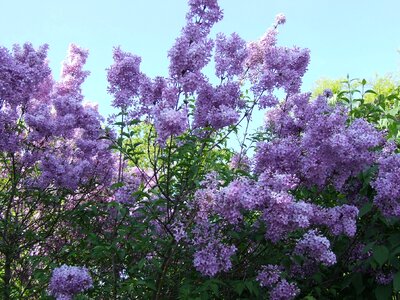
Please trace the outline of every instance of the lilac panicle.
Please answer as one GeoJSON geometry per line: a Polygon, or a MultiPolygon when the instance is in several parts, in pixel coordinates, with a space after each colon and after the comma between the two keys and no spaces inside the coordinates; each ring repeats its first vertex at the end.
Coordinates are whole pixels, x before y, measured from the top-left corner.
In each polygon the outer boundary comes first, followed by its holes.
{"type": "Polygon", "coordinates": [[[386,273],[382,271],[379,271],[375,276],[375,280],[378,284],[383,285],[387,285],[393,282],[393,281],[395,274],[393,271],[391,272],[386,273]]]}
{"type": "Polygon", "coordinates": [[[213,41],[207,38],[211,28],[215,23],[222,19],[222,12],[216,0],[189,0],[189,11],[186,17],[187,23],[183,29],[181,36],[176,39],[175,43],[168,53],[170,60],[169,73],[171,77],[181,86],[183,91],[187,93],[194,93],[202,83],[205,82],[204,77],[201,73],[201,69],[209,63],[211,56],[211,52],[214,44],[213,41]]]}
{"type": "Polygon", "coordinates": [[[138,95],[138,93],[140,86],[141,74],[139,69],[141,61],[141,58],[135,55],[123,51],[118,47],[114,48],[113,55],[114,63],[108,70],[107,76],[109,84],[108,92],[114,95],[114,99],[112,105],[117,108],[125,109],[133,104],[133,98],[138,95]]]}
{"type": "Polygon", "coordinates": [[[55,296],[57,300],[68,299],[72,300],[75,295],[90,289],[93,285],[92,279],[87,268],[81,267],[62,265],[63,266],[54,269],[52,275],[49,285],[49,291],[50,295],[55,296]]]}
{"type": "Polygon", "coordinates": [[[270,101],[274,98],[272,94],[275,88],[283,88],[287,94],[294,94],[299,92],[303,76],[306,72],[310,57],[308,49],[301,49],[297,47],[289,48],[276,46],[277,26],[285,23],[286,19],[284,15],[281,14],[276,17],[276,22],[272,28],[268,29],[264,36],[259,41],[251,42],[247,45],[247,57],[245,63],[246,68],[246,73],[253,85],[252,90],[258,97],[264,94],[268,94],[268,101],[265,99],[259,103],[261,108],[265,108],[270,101]]]}
{"type": "Polygon", "coordinates": [[[182,134],[188,127],[188,113],[186,109],[177,110],[168,108],[161,110],[157,110],[155,116],[155,120],[154,125],[158,135],[157,139],[160,144],[164,145],[168,137],[174,135],[176,136],[182,134]]]}
{"type": "Polygon", "coordinates": [[[193,22],[204,28],[205,31],[209,31],[213,25],[222,19],[223,15],[222,11],[219,6],[217,0],[188,0],[189,7],[189,11],[186,16],[187,22],[193,22]]]}
{"type": "Polygon", "coordinates": [[[257,81],[252,88],[256,95],[260,95],[264,92],[271,92],[276,88],[283,88],[287,94],[294,94],[299,92],[302,81],[302,78],[306,71],[308,66],[310,57],[308,49],[301,49],[296,47],[292,48],[280,47],[271,47],[264,52],[263,63],[262,68],[257,81]]]}
{"type": "Polygon", "coordinates": [[[40,84],[50,76],[51,72],[48,66],[47,59],[47,55],[48,45],[43,45],[36,51],[30,43],[25,43],[22,47],[18,45],[14,45],[12,54],[6,48],[0,47],[0,109],[6,103],[13,109],[20,105],[25,106],[27,105],[29,100],[40,90],[40,84]]]}
{"type": "Polygon", "coordinates": [[[235,76],[241,75],[243,73],[244,61],[247,55],[245,48],[246,45],[245,42],[238,34],[234,33],[229,37],[227,37],[223,34],[219,33],[216,38],[215,61],[216,75],[220,78],[231,78],[235,76]]]}
{"type": "Polygon", "coordinates": [[[277,265],[263,265],[258,273],[256,280],[259,282],[262,287],[271,287],[278,283],[281,278],[282,267],[277,265]]]}
{"type": "Polygon", "coordinates": [[[53,183],[55,186],[74,190],[81,184],[86,184],[95,179],[103,183],[109,182],[111,178],[110,168],[112,159],[108,143],[103,140],[99,141],[99,137],[104,134],[101,128],[102,118],[98,112],[97,107],[88,103],[82,104],[83,97],[81,91],[81,85],[89,73],[83,69],[88,53],[84,50],[75,45],[70,45],[68,56],[63,65],[61,81],[53,85],[51,81],[47,88],[51,93],[48,99],[38,99],[50,102],[44,110],[44,104],[32,102],[34,103],[26,113],[26,121],[33,129],[29,136],[31,141],[40,142],[45,138],[52,143],[52,147],[48,147],[45,152],[40,154],[39,168],[41,172],[36,185],[44,189],[53,183]]]}
{"type": "Polygon", "coordinates": [[[400,154],[393,153],[393,154],[384,156],[378,160],[379,165],[378,170],[378,174],[376,178],[372,183],[372,187],[376,190],[377,194],[374,198],[374,203],[382,212],[386,217],[400,217],[400,154]]]}
{"type": "Polygon", "coordinates": [[[338,190],[342,189],[348,179],[357,175],[372,165],[377,158],[375,148],[383,145],[384,141],[383,134],[379,132],[370,124],[362,119],[356,119],[348,126],[346,112],[342,106],[330,107],[327,103],[327,97],[321,96],[314,101],[309,101],[309,94],[301,94],[288,97],[285,101],[269,111],[267,117],[267,126],[275,133],[277,138],[270,142],[260,143],[256,155],[256,172],[261,172],[266,167],[281,172],[295,174],[298,178],[302,178],[302,184],[309,186],[315,185],[321,188],[331,182],[338,190]]]}
{"type": "Polygon", "coordinates": [[[187,93],[193,93],[205,80],[201,72],[202,68],[207,65],[211,58],[211,53],[213,46],[213,41],[208,39],[200,34],[197,27],[199,25],[189,24],[188,27],[184,29],[181,36],[177,38],[173,47],[169,50],[168,55],[170,59],[169,73],[171,78],[181,85],[183,91],[187,93]]]}
{"type": "Polygon", "coordinates": [[[286,20],[286,18],[284,14],[281,13],[277,15],[275,19],[276,24],[283,25],[281,24],[285,24],[286,20]]]}
{"type": "Polygon", "coordinates": [[[333,266],[336,262],[336,255],[331,251],[330,247],[330,243],[328,239],[320,234],[314,230],[310,230],[298,241],[295,247],[294,252],[295,254],[304,256],[306,260],[310,260],[315,262],[320,263],[326,266],[333,266]]]}
{"type": "Polygon", "coordinates": [[[203,247],[194,254],[194,265],[197,270],[204,275],[208,276],[212,276],[216,275],[219,271],[227,271],[231,269],[232,265],[230,258],[236,251],[238,249],[232,245],[229,246],[218,242],[211,242],[204,247],[203,247]]]}
{"type": "Polygon", "coordinates": [[[240,88],[238,82],[228,82],[215,88],[208,84],[202,86],[198,92],[194,117],[194,123],[195,127],[203,127],[210,126],[216,129],[235,124],[239,118],[239,108],[243,107],[244,104],[240,97],[240,88]]]}
{"type": "Polygon", "coordinates": [[[73,95],[79,96],[79,100],[83,100],[83,96],[81,94],[81,86],[86,78],[90,73],[90,72],[82,69],[85,64],[88,56],[88,51],[81,48],[74,44],[70,44],[68,51],[68,56],[63,63],[61,73],[61,77],[60,81],[56,85],[57,94],[60,96],[68,95],[69,96],[73,95]]]}
{"type": "Polygon", "coordinates": [[[217,192],[215,206],[214,210],[221,216],[230,224],[237,224],[243,219],[242,210],[248,205],[253,206],[245,201],[252,197],[248,194],[251,194],[251,187],[248,180],[244,179],[233,180],[227,187],[222,188],[217,192]]]}
{"type": "Polygon", "coordinates": [[[273,300],[288,300],[295,299],[295,298],[300,292],[300,291],[296,284],[287,282],[288,281],[284,279],[281,281],[271,290],[270,295],[270,299],[273,300]]]}
{"type": "Polygon", "coordinates": [[[314,206],[314,213],[313,217],[312,222],[317,225],[325,225],[330,231],[333,235],[337,236],[343,234],[349,237],[353,237],[355,235],[357,228],[356,223],[359,211],[356,206],[344,204],[346,205],[337,206],[330,208],[326,208],[314,206]]]}
{"type": "Polygon", "coordinates": [[[250,78],[254,83],[260,74],[264,64],[265,56],[266,51],[270,48],[276,45],[277,30],[273,29],[268,29],[266,33],[257,41],[249,42],[246,48],[247,50],[247,57],[245,63],[246,68],[250,71],[250,78]]]}
{"type": "Polygon", "coordinates": [[[16,152],[20,149],[23,136],[18,134],[17,125],[21,112],[30,109],[32,98],[39,97],[44,87],[50,76],[51,71],[48,66],[46,57],[48,46],[44,45],[35,50],[31,44],[27,43],[22,46],[14,45],[12,54],[6,48],[0,47],[0,132],[1,136],[0,147],[0,151],[5,151],[16,152]]]}

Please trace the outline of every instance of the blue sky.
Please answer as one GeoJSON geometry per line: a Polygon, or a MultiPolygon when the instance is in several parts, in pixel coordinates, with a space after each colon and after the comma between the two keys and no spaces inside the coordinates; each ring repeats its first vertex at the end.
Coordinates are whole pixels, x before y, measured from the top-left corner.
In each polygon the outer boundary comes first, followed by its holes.
{"type": "MultiPolygon", "coordinates": [[[[187,8],[186,0],[73,0],[69,1],[47,0],[30,1],[26,0],[13,1],[0,0],[0,45],[8,47],[15,43],[31,42],[36,46],[45,43],[50,44],[49,59],[56,79],[69,44],[74,43],[90,50],[87,68],[92,73],[84,86],[84,93],[87,99],[99,103],[102,115],[109,113],[111,97],[107,95],[106,68],[112,64],[112,47],[120,45],[126,51],[142,56],[142,70],[150,76],[166,75],[168,66],[167,53],[184,23],[184,18],[187,8]]],[[[316,80],[322,77],[336,78],[345,76],[373,78],[375,74],[400,73],[400,55],[397,51],[400,47],[400,0],[334,0],[249,0],[245,1],[233,0],[220,0],[219,2],[224,11],[224,19],[214,27],[213,33],[222,32],[228,34],[235,31],[247,41],[258,39],[272,23],[276,14],[285,13],[288,22],[281,28],[278,43],[287,46],[297,45],[311,49],[311,63],[304,79],[303,91],[310,90],[316,80]]]]}

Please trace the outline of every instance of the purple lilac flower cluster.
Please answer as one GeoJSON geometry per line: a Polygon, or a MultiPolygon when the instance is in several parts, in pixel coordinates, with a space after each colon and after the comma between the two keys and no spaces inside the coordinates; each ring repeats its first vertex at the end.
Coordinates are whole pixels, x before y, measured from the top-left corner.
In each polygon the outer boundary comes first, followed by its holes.
{"type": "Polygon", "coordinates": [[[130,118],[139,119],[143,118],[153,121],[158,137],[158,141],[162,146],[170,136],[178,136],[191,127],[198,128],[210,127],[218,129],[234,124],[239,120],[240,112],[246,107],[241,97],[240,84],[248,75],[255,84],[254,91],[263,97],[258,103],[264,108],[266,101],[263,93],[267,91],[269,102],[276,102],[272,93],[275,88],[283,88],[288,92],[297,92],[309,60],[308,50],[293,48],[276,47],[276,26],[285,23],[285,17],[281,15],[277,16],[275,26],[260,41],[247,44],[235,32],[228,37],[223,34],[218,34],[215,41],[215,66],[216,74],[222,81],[215,88],[202,73],[202,69],[210,62],[214,41],[208,38],[212,26],[222,18],[222,12],[216,0],[189,1],[189,11],[186,17],[186,24],[168,54],[170,60],[169,78],[158,77],[152,80],[139,71],[140,58],[134,55],[122,52],[118,47],[114,51],[114,63],[108,71],[109,92],[114,95],[113,105],[127,112],[130,118]],[[195,104],[192,125],[189,121],[188,99],[195,99],[195,104]]]}
{"type": "Polygon", "coordinates": [[[48,46],[46,45],[41,46],[38,50],[35,50],[31,44],[27,43],[22,46],[14,45],[12,55],[6,48],[0,47],[0,108],[6,107],[13,110],[20,106],[25,107],[28,103],[35,95],[40,94],[40,91],[45,80],[50,76],[51,72],[47,63],[47,52],[48,46]]]}
{"type": "Polygon", "coordinates": [[[270,299],[273,300],[290,300],[295,298],[300,292],[300,290],[295,283],[289,283],[287,280],[283,279],[271,290],[270,295],[270,299]]]}
{"type": "Polygon", "coordinates": [[[44,137],[53,136],[54,141],[53,147],[45,153],[41,153],[40,167],[43,173],[37,182],[44,188],[52,182],[57,186],[75,190],[79,184],[87,184],[91,178],[98,176],[98,180],[105,182],[111,180],[110,166],[113,159],[108,149],[109,143],[97,140],[104,134],[101,128],[101,118],[95,106],[89,104],[81,105],[83,98],[80,87],[89,73],[82,69],[88,56],[88,52],[72,44],[69,50],[69,56],[63,65],[60,82],[55,84],[50,98],[53,102],[55,114],[48,113],[52,106],[47,105],[47,110],[41,110],[42,106],[32,106],[32,109],[27,111],[26,118],[27,123],[33,130],[29,138],[33,141],[40,142],[44,137]],[[43,133],[38,136],[35,132],[43,133]],[[58,140],[57,135],[63,138],[58,140]]]}
{"type": "Polygon", "coordinates": [[[261,286],[266,287],[270,289],[270,299],[289,300],[294,299],[298,295],[300,291],[295,283],[290,283],[285,279],[281,278],[282,268],[281,266],[273,265],[264,265],[259,272],[256,279],[260,284],[261,286]]]}
{"type": "MultiPolygon", "coordinates": [[[[201,269],[203,274],[209,274],[225,269],[216,267],[220,244],[211,242],[210,238],[214,237],[217,241],[221,240],[217,231],[222,229],[223,224],[230,224],[236,226],[243,222],[246,211],[260,211],[260,220],[264,221],[266,225],[265,239],[276,243],[287,237],[290,233],[300,229],[307,229],[313,226],[326,226],[333,235],[341,235],[354,236],[356,229],[356,220],[359,211],[355,206],[346,205],[326,208],[302,201],[297,201],[289,192],[297,186],[299,181],[294,175],[281,174],[266,170],[259,178],[257,182],[244,178],[239,178],[233,181],[225,187],[220,188],[215,174],[211,174],[203,184],[205,188],[196,191],[195,199],[197,211],[196,238],[203,237],[201,242],[195,243],[208,246],[195,254],[196,266],[200,266],[199,260],[207,255],[213,256],[214,263],[209,266],[204,264],[201,269]],[[220,223],[211,225],[209,221],[216,214],[224,221],[220,223]],[[214,269],[207,271],[207,266],[214,269]]],[[[312,229],[305,235],[303,240],[299,242],[294,253],[298,254],[307,255],[319,250],[320,256],[312,263],[321,263],[329,266],[335,263],[335,255],[330,250],[329,240],[319,235],[312,229]]],[[[222,259],[219,263],[226,267],[227,261],[222,259]]]]}
{"type": "Polygon", "coordinates": [[[168,54],[170,61],[169,72],[171,77],[181,85],[184,92],[189,93],[194,92],[201,83],[205,81],[204,75],[200,71],[207,65],[211,58],[211,52],[214,44],[212,40],[207,38],[213,25],[222,19],[222,11],[218,5],[217,0],[191,0],[189,3],[189,11],[186,17],[187,22],[185,26],[182,30],[182,34],[176,40],[174,45],[170,50],[168,54]]]}
{"type": "Polygon", "coordinates": [[[260,283],[261,286],[266,287],[271,287],[278,283],[281,278],[282,267],[281,266],[273,265],[264,265],[258,273],[256,280],[260,283]]]}
{"type": "Polygon", "coordinates": [[[133,105],[133,97],[138,95],[140,81],[142,76],[140,69],[141,58],[139,57],[122,51],[119,47],[114,49],[113,55],[114,63],[110,68],[107,75],[109,86],[108,91],[114,95],[114,99],[112,105],[119,108],[127,108],[133,105]]]}
{"type": "Polygon", "coordinates": [[[383,134],[377,131],[373,126],[362,119],[357,119],[347,126],[347,115],[342,107],[330,107],[327,103],[327,97],[321,96],[311,103],[309,100],[309,94],[298,94],[290,97],[275,108],[269,111],[267,117],[267,125],[274,130],[278,138],[270,142],[260,143],[256,155],[256,171],[260,173],[268,167],[281,172],[294,174],[301,179],[302,184],[309,186],[315,185],[321,188],[331,183],[339,190],[343,187],[347,179],[358,174],[374,163],[378,157],[374,149],[383,145],[384,139],[383,134]]]}
{"type": "Polygon", "coordinates": [[[216,38],[216,46],[214,59],[215,61],[216,76],[223,79],[228,78],[232,79],[234,76],[238,76],[242,75],[244,67],[244,62],[247,56],[246,48],[246,44],[244,40],[236,33],[232,33],[230,37],[226,37],[223,33],[219,33],[216,38]]]}
{"type": "Polygon", "coordinates": [[[237,249],[236,246],[223,243],[222,238],[218,224],[213,224],[206,220],[197,219],[196,226],[193,231],[194,237],[192,242],[196,249],[193,261],[195,268],[204,275],[209,276],[213,276],[222,271],[227,271],[231,269],[232,265],[231,260],[231,256],[234,255],[237,249]]]}
{"type": "Polygon", "coordinates": [[[317,225],[325,225],[333,235],[337,236],[343,234],[349,237],[353,237],[356,232],[356,222],[359,211],[356,207],[352,205],[348,205],[344,204],[344,205],[328,208],[318,207],[314,205],[314,214],[312,218],[312,222],[317,225]]]}
{"type": "Polygon", "coordinates": [[[199,88],[198,95],[196,101],[196,107],[194,117],[194,123],[195,127],[204,127],[211,126],[216,129],[219,129],[234,124],[239,119],[239,115],[237,108],[244,108],[244,103],[240,98],[240,85],[236,82],[228,82],[215,88],[209,84],[205,84],[199,88]]]}
{"type": "Polygon", "coordinates": [[[265,238],[275,243],[283,239],[290,233],[300,229],[306,229],[312,226],[326,226],[334,236],[343,234],[351,237],[355,235],[358,210],[355,206],[345,205],[327,208],[295,199],[289,192],[297,186],[299,180],[293,175],[274,173],[267,170],[259,176],[258,182],[243,178],[236,179],[225,187],[219,188],[216,181],[211,185],[197,191],[195,197],[197,205],[197,217],[204,221],[216,214],[229,224],[236,225],[240,224],[246,211],[252,211],[257,210],[261,212],[260,218],[266,225],[265,238]]]}
{"type": "Polygon", "coordinates": [[[400,217],[400,188],[399,184],[400,180],[400,154],[396,154],[388,155],[383,157],[379,159],[379,170],[378,174],[376,178],[372,183],[372,185],[377,192],[377,193],[374,199],[374,203],[382,212],[385,216],[390,217],[400,217]]]}
{"type": "Polygon", "coordinates": [[[117,189],[114,194],[114,199],[116,202],[133,205],[135,202],[135,198],[133,194],[138,191],[139,188],[142,183],[142,179],[140,175],[131,171],[131,172],[126,174],[123,179],[123,186],[117,189]]]}
{"type": "Polygon", "coordinates": [[[100,125],[102,120],[95,105],[88,104],[82,104],[81,85],[89,73],[83,69],[88,53],[84,50],[74,45],[70,46],[69,55],[63,65],[59,82],[53,82],[46,59],[47,45],[35,50],[30,44],[26,44],[22,47],[15,46],[11,55],[5,48],[0,48],[0,81],[1,89],[0,132],[2,138],[0,142],[0,151],[11,151],[17,154],[21,164],[26,168],[38,167],[41,172],[24,179],[24,185],[28,187],[38,187],[44,189],[51,185],[68,189],[74,190],[81,184],[86,184],[93,179],[106,184],[111,178],[110,167],[112,160],[108,142],[98,140],[104,133],[100,125]]]}
{"type": "Polygon", "coordinates": [[[388,272],[378,271],[375,276],[375,280],[378,284],[383,285],[387,285],[391,283],[392,283],[393,280],[395,275],[393,271],[392,272],[388,272]]]}
{"type": "Polygon", "coordinates": [[[247,75],[253,84],[252,90],[260,99],[259,104],[262,109],[276,103],[276,98],[273,94],[274,88],[283,88],[287,94],[294,94],[299,92],[302,80],[301,79],[306,72],[310,57],[308,49],[301,49],[296,47],[290,48],[276,46],[277,26],[286,23],[286,17],[281,14],[276,17],[276,22],[272,28],[268,29],[264,36],[258,41],[249,43],[248,48],[248,55],[245,63],[247,67],[247,75]]]}
{"type": "Polygon", "coordinates": [[[46,83],[51,71],[48,66],[46,59],[48,46],[44,45],[36,51],[31,44],[24,44],[23,47],[15,45],[11,54],[6,48],[0,47],[0,136],[1,134],[0,149],[1,152],[5,151],[16,152],[20,149],[23,138],[23,135],[18,134],[17,125],[21,110],[25,110],[29,107],[29,103],[35,96],[39,96],[42,88],[46,83]]]}
{"type": "Polygon", "coordinates": [[[330,266],[336,263],[336,256],[330,248],[330,243],[328,239],[320,234],[314,230],[310,230],[298,241],[293,252],[297,255],[303,256],[306,260],[310,260],[319,263],[326,266],[330,266]]]}
{"type": "Polygon", "coordinates": [[[49,294],[53,296],[58,300],[72,300],[74,296],[79,293],[83,292],[89,289],[93,286],[92,279],[87,268],[81,267],[62,265],[63,266],[54,269],[52,275],[49,285],[49,294]]]}

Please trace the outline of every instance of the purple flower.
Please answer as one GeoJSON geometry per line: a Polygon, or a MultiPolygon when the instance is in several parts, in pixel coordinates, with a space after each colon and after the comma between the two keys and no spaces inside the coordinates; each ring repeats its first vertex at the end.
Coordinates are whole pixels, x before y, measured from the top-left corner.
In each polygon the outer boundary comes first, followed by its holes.
{"type": "Polygon", "coordinates": [[[137,96],[139,91],[141,76],[142,78],[139,68],[142,59],[138,56],[122,51],[119,47],[114,49],[113,53],[114,63],[108,70],[107,79],[108,77],[109,86],[108,91],[115,96],[112,104],[114,107],[121,108],[126,108],[133,104],[133,97],[137,96]]]}
{"type": "Polygon", "coordinates": [[[222,11],[219,6],[217,0],[189,0],[188,3],[190,9],[186,16],[187,22],[194,22],[203,28],[207,33],[214,24],[222,19],[223,15],[222,11]]]}
{"type": "Polygon", "coordinates": [[[244,178],[240,178],[233,181],[227,186],[215,192],[216,194],[216,198],[214,207],[214,211],[224,218],[228,223],[233,224],[238,224],[243,218],[242,214],[245,209],[250,209],[255,207],[257,202],[257,198],[255,194],[252,193],[253,187],[250,180],[244,178]]]}
{"type": "Polygon", "coordinates": [[[194,254],[194,258],[193,262],[196,269],[204,275],[209,276],[213,276],[219,272],[223,271],[227,271],[232,268],[231,257],[237,250],[236,246],[225,244],[222,240],[223,236],[221,230],[222,228],[219,223],[210,223],[208,219],[203,217],[201,218],[197,217],[195,227],[192,232],[193,234],[192,243],[195,247],[196,251],[194,254]]]}
{"type": "Polygon", "coordinates": [[[333,97],[333,93],[331,89],[326,89],[323,91],[323,95],[327,98],[329,98],[333,97]]]}
{"type": "Polygon", "coordinates": [[[378,284],[383,285],[387,285],[391,283],[393,281],[394,277],[394,272],[388,272],[378,271],[375,276],[375,280],[378,284]]]}
{"type": "Polygon", "coordinates": [[[319,234],[314,230],[310,230],[304,235],[302,239],[298,241],[295,247],[294,252],[295,254],[304,256],[306,260],[308,260],[328,266],[334,265],[336,262],[336,255],[332,252],[330,248],[330,244],[329,240],[325,237],[319,234]]]}
{"type": "Polygon", "coordinates": [[[93,286],[92,279],[87,269],[83,267],[79,267],[63,265],[62,266],[53,270],[52,276],[49,285],[49,291],[50,295],[54,296],[58,300],[72,300],[74,296],[79,293],[87,290],[93,286]]]}
{"type": "Polygon", "coordinates": [[[189,93],[195,92],[200,85],[205,81],[204,76],[201,72],[202,68],[208,64],[211,58],[211,52],[214,44],[212,40],[208,39],[201,31],[200,25],[195,23],[189,23],[187,26],[183,28],[181,36],[176,39],[175,43],[168,53],[170,60],[169,73],[171,78],[181,85],[184,92],[189,93]]]}
{"type": "Polygon", "coordinates": [[[333,184],[340,192],[350,177],[354,177],[372,165],[377,160],[377,153],[374,149],[384,144],[383,134],[379,132],[370,124],[362,119],[357,119],[347,126],[347,112],[342,106],[330,107],[327,103],[327,98],[323,96],[318,97],[315,101],[309,102],[309,94],[297,94],[290,96],[267,113],[267,126],[275,133],[276,137],[273,141],[259,144],[255,158],[256,172],[260,173],[267,167],[275,171],[294,174],[303,181],[299,183],[308,186],[317,186],[321,188],[327,184],[333,184]]]}
{"type": "Polygon", "coordinates": [[[382,212],[385,216],[390,217],[400,217],[400,188],[399,184],[400,180],[400,154],[396,154],[388,155],[379,159],[379,170],[378,174],[376,178],[371,184],[377,193],[374,199],[374,203],[382,212]]]}
{"type": "Polygon", "coordinates": [[[232,245],[227,245],[214,241],[203,247],[194,254],[194,265],[196,269],[204,275],[209,276],[213,276],[217,273],[221,271],[227,271],[232,268],[232,264],[230,258],[236,251],[238,249],[232,245]]]}
{"type": "Polygon", "coordinates": [[[289,300],[293,299],[301,292],[295,283],[289,283],[284,279],[281,281],[271,290],[270,295],[270,299],[273,300],[289,300]]]}
{"type": "Polygon", "coordinates": [[[154,124],[158,135],[157,139],[161,145],[164,145],[168,137],[175,135],[179,135],[183,133],[188,127],[188,121],[187,110],[185,109],[180,110],[170,109],[167,108],[156,112],[155,116],[155,120],[154,124]]]}
{"type": "Polygon", "coordinates": [[[281,13],[279,14],[275,17],[275,20],[276,24],[282,25],[285,24],[286,20],[286,18],[284,14],[281,13]]]}
{"type": "Polygon", "coordinates": [[[264,53],[263,65],[262,65],[258,80],[252,88],[255,93],[261,95],[265,90],[270,92],[275,88],[283,88],[287,94],[294,94],[299,92],[302,81],[301,79],[305,73],[310,60],[309,51],[308,49],[301,49],[296,47],[292,48],[280,47],[272,47],[267,49],[264,53]]]}
{"type": "Polygon", "coordinates": [[[85,79],[91,72],[83,70],[83,67],[86,62],[88,55],[88,51],[81,48],[74,44],[70,44],[68,51],[68,55],[67,59],[63,63],[61,74],[61,78],[60,82],[56,84],[56,90],[58,95],[62,96],[74,94],[80,98],[77,100],[82,100],[84,96],[80,96],[81,90],[81,86],[85,79]]]}
{"type": "Polygon", "coordinates": [[[178,221],[179,222],[175,222],[172,226],[172,230],[175,240],[175,241],[179,243],[182,239],[183,240],[187,238],[187,233],[184,225],[182,222],[178,221]]]}
{"type": "Polygon", "coordinates": [[[238,109],[243,107],[244,103],[240,98],[240,88],[238,83],[234,82],[228,82],[215,88],[208,84],[202,86],[198,93],[195,110],[194,119],[194,123],[196,127],[204,127],[211,126],[216,129],[235,124],[238,121],[239,117],[238,109]]]}
{"type": "Polygon", "coordinates": [[[264,265],[258,273],[256,280],[259,282],[262,287],[271,287],[275,285],[281,278],[282,267],[281,266],[273,265],[264,265]]]}
{"type": "Polygon", "coordinates": [[[245,41],[239,37],[239,35],[233,32],[230,37],[227,38],[224,34],[220,33],[216,37],[215,61],[216,75],[221,78],[231,78],[236,75],[237,76],[242,74],[244,61],[247,55],[245,48],[245,41]]]}
{"type": "Polygon", "coordinates": [[[48,48],[47,44],[42,46],[36,51],[30,43],[25,43],[22,47],[18,45],[14,45],[12,55],[6,48],[0,47],[0,110],[6,102],[10,107],[15,108],[19,105],[25,106],[31,98],[40,92],[41,85],[51,74],[50,68],[48,67],[47,60],[47,52],[48,48]]]}

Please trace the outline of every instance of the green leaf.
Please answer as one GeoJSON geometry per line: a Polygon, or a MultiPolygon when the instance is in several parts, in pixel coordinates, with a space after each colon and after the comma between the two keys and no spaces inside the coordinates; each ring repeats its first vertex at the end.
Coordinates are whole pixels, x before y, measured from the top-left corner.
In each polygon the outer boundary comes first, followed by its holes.
{"type": "Polygon", "coordinates": [[[394,277],[393,282],[393,287],[396,292],[399,292],[400,290],[400,272],[397,272],[394,277]]]}
{"type": "Polygon", "coordinates": [[[219,289],[217,284],[215,283],[210,283],[210,287],[214,295],[218,295],[219,289]]]}
{"type": "Polygon", "coordinates": [[[352,284],[354,287],[358,295],[360,295],[365,288],[364,284],[363,286],[363,281],[361,273],[355,273],[351,280],[352,284]]]}
{"type": "Polygon", "coordinates": [[[137,265],[138,269],[142,269],[146,262],[146,258],[145,260],[144,258],[140,260],[137,265]]]}
{"type": "Polygon", "coordinates": [[[247,281],[246,280],[245,285],[251,294],[255,294],[255,286],[253,281],[247,281]]]}
{"type": "Polygon", "coordinates": [[[380,245],[378,245],[373,247],[373,256],[374,258],[378,263],[381,266],[386,262],[389,256],[389,251],[386,246],[380,245]]]}
{"type": "Polygon", "coordinates": [[[374,292],[377,299],[378,300],[386,300],[390,299],[392,294],[392,290],[391,285],[387,285],[385,286],[378,286],[375,290],[374,292]]]}
{"type": "Polygon", "coordinates": [[[373,206],[372,203],[365,203],[367,204],[363,205],[359,212],[359,217],[362,217],[369,212],[370,212],[373,206]]]}
{"type": "Polygon", "coordinates": [[[392,246],[396,246],[400,244],[400,235],[398,232],[397,234],[393,234],[388,238],[390,239],[388,239],[392,246]]]}
{"type": "Polygon", "coordinates": [[[236,293],[237,293],[240,297],[243,292],[245,288],[245,285],[243,281],[237,281],[234,285],[234,289],[236,293]]]}
{"type": "Polygon", "coordinates": [[[117,189],[124,186],[124,183],[122,182],[119,182],[115,183],[111,185],[111,189],[117,189]]]}
{"type": "Polygon", "coordinates": [[[135,125],[141,122],[139,121],[141,120],[135,119],[133,121],[132,119],[129,123],[129,125],[135,125]]]}

